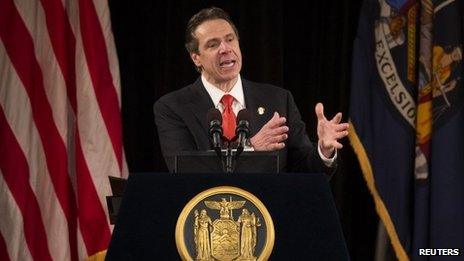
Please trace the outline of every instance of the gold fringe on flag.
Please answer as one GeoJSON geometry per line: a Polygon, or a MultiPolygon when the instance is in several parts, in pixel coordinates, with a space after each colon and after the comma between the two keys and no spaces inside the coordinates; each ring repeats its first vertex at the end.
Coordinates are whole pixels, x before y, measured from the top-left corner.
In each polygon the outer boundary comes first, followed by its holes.
{"type": "Polygon", "coordinates": [[[93,255],[86,258],[85,261],[104,261],[105,259],[107,250],[105,250],[103,251],[97,252],[97,253],[93,255]]]}
{"type": "Polygon", "coordinates": [[[393,223],[386,207],[376,188],[375,181],[373,174],[372,167],[365,150],[356,132],[355,128],[353,124],[350,119],[349,124],[349,134],[348,136],[351,144],[357,156],[363,175],[368,187],[370,192],[374,199],[376,210],[386,229],[389,236],[395,252],[397,258],[401,261],[405,260],[409,260],[409,258],[400,242],[393,223]]]}

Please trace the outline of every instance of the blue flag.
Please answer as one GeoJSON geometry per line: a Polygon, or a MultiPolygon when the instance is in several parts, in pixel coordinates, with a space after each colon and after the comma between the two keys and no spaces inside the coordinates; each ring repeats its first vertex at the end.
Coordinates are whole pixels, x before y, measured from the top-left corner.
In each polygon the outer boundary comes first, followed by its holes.
{"type": "Polygon", "coordinates": [[[377,211],[388,232],[397,257],[402,260],[435,260],[447,255],[464,255],[464,95],[462,54],[464,33],[463,2],[456,0],[387,1],[381,0],[364,0],[357,35],[354,46],[352,80],[350,103],[350,140],[358,157],[365,179],[374,199],[377,211]]]}

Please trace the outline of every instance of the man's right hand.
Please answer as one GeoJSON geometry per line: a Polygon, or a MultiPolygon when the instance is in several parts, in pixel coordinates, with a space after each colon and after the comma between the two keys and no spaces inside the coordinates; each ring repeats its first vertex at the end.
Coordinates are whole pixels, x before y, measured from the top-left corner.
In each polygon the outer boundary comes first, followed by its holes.
{"type": "Polygon", "coordinates": [[[283,149],[285,145],[284,141],[288,138],[288,134],[289,128],[284,125],[286,121],[286,117],[280,117],[276,111],[273,116],[261,129],[257,134],[250,139],[250,142],[255,151],[273,151],[283,149]]]}

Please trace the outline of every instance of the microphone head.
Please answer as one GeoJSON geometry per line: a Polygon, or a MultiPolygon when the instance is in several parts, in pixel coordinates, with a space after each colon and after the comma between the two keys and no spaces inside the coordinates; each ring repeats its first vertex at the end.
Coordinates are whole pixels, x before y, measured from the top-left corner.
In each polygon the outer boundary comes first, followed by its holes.
{"type": "Polygon", "coordinates": [[[244,134],[246,138],[249,138],[250,133],[250,129],[249,124],[250,126],[251,113],[246,109],[242,109],[242,110],[238,112],[237,116],[236,125],[236,129],[235,131],[236,135],[240,135],[240,133],[244,134]]]}
{"type": "Polygon", "coordinates": [[[222,122],[222,116],[219,110],[218,109],[213,107],[214,108],[209,109],[207,114],[206,116],[208,125],[210,125],[212,121],[218,121],[221,126],[222,122]]]}
{"type": "Polygon", "coordinates": [[[236,120],[237,125],[239,125],[241,121],[243,121],[250,122],[251,116],[251,114],[247,109],[243,109],[238,112],[236,120]]]}
{"type": "Polygon", "coordinates": [[[209,127],[209,131],[210,135],[213,135],[215,133],[216,133],[222,136],[223,132],[222,125],[222,115],[219,110],[215,108],[211,108],[208,112],[206,118],[207,116],[207,123],[209,127]]]}

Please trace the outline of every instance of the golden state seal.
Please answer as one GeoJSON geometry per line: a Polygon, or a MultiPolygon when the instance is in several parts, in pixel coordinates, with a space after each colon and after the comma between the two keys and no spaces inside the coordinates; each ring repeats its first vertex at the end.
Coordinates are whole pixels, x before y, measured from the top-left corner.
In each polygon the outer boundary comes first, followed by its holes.
{"type": "Polygon", "coordinates": [[[246,261],[267,260],[272,252],[275,236],[273,221],[268,211],[262,202],[252,194],[239,188],[227,186],[222,186],[209,189],[198,194],[186,204],[178,219],[175,232],[177,248],[182,260],[209,261],[246,261]]]}

